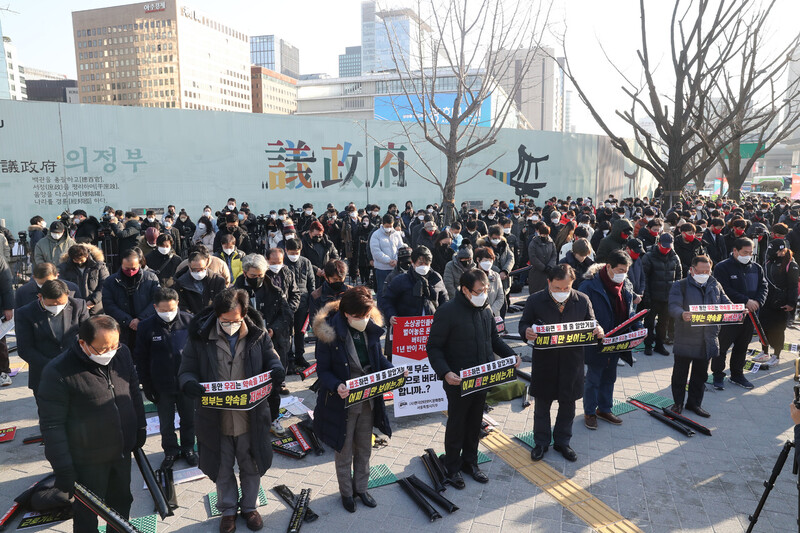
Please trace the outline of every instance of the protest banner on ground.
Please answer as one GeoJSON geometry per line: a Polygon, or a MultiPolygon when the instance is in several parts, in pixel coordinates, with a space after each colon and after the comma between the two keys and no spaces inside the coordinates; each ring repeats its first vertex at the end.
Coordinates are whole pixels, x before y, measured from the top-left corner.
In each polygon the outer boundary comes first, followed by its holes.
{"type": "Polygon", "coordinates": [[[394,412],[396,417],[420,414],[445,410],[447,406],[447,401],[442,384],[431,367],[427,355],[426,346],[433,317],[428,315],[423,317],[396,317],[396,323],[393,327],[393,333],[392,362],[396,365],[403,365],[409,367],[409,375],[406,379],[405,384],[394,393],[394,412]]]}

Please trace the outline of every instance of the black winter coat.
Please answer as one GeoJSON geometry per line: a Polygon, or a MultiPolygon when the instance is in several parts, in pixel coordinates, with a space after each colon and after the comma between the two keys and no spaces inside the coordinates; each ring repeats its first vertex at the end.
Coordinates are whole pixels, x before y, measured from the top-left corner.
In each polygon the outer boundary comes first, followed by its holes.
{"type": "Polygon", "coordinates": [[[706,250],[701,241],[696,238],[692,241],[688,243],[684,241],[683,236],[679,235],[674,242],[674,249],[680,260],[682,269],[682,277],[686,277],[691,264],[692,259],[697,256],[706,254],[706,250]]]}
{"type": "Polygon", "coordinates": [[[786,305],[795,308],[797,305],[798,291],[798,278],[800,273],[800,269],[794,260],[790,261],[786,267],[782,266],[781,257],[776,261],[768,260],[764,269],[768,287],[768,295],[764,308],[777,310],[786,305]]]}
{"type": "Polygon", "coordinates": [[[721,233],[718,235],[714,235],[710,229],[706,229],[703,233],[702,240],[703,245],[707,254],[712,260],[714,265],[726,259],[730,255],[724,237],[721,233]]]}
{"type": "Polygon", "coordinates": [[[644,296],[645,306],[650,305],[651,302],[668,302],[670,289],[674,281],[681,279],[682,275],[682,271],[681,262],[674,250],[665,255],[661,253],[657,246],[640,258],[646,286],[644,296]]]}
{"type": "Polygon", "coordinates": [[[54,358],[65,351],[76,339],[79,326],[81,322],[90,318],[84,301],[69,297],[66,306],[60,315],[64,320],[64,333],[60,339],[56,337],[49,323],[50,312],[42,307],[39,301],[32,302],[17,310],[15,314],[15,328],[17,337],[18,351],[21,358],[29,364],[28,388],[37,391],[43,369],[54,358]]]}
{"type": "MultiPolygon", "coordinates": [[[[337,392],[338,386],[351,378],[350,355],[359,356],[348,353],[348,338],[350,334],[346,317],[338,312],[339,302],[334,300],[324,307],[314,319],[313,328],[318,340],[315,349],[315,355],[320,386],[318,391],[313,424],[315,434],[324,442],[338,452],[342,450],[345,442],[348,413],[343,400],[337,392]]],[[[382,354],[380,337],[383,333],[381,314],[374,306],[370,315],[371,320],[366,329],[368,354],[371,368],[368,372],[376,372],[394,367],[382,354]]],[[[382,394],[372,399],[373,426],[388,436],[392,434],[382,394]]]]}
{"type": "Polygon", "coordinates": [[[89,311],[91,316],[103,313],[102,296],[102,285],[109,276],[109,272],[104,260],[104,256],[101,250],[94,246],[89,246],[90,254],[84,265],[84,272],[82,273],[66,254],[61,258],[61,262],[58,266],[60,280],[73,282],[78,288],[77,297],[81,298],[86,301],[87,305],[91,304],[95,305],[89,311]]]}
{"type": "Polygon", "coordinates": [[[126,222],[124,228],[117,233],[119,241],[118,249],[120,254],[125,251],[138,246],[138,239],[142,232],[140,224],[137,220],[131,220],[126,222]]]}
{"type": "Polygon", "coordinates": [[[245,229],[237,226],[233,230],[229,230],[225,225],[219,227],[219,231],[216,233],[213,244],[213,253],[222,253],[221,237],[227,234],[235,235],[236,243],[235,247],[241,250],[247,254],[251,253],[251,244],[249,236],[245,229]]]}
{"type": "MultiPolygon", "coordinates": [[[[533,348],[532,377],[530,392],[533,397],[546,401],[570,402],[582,398],[584,389],[584,347],[573,347],[542,349],[533,348]]],[[[584,294],[573,289],[561,314],[546,288],[529,296],[519,322],[519,332],[524,340],[527,328],[534,324],[541,325],[591,320],[595,318],[589,298],[584,294]]]]}
{"type": "MultiPolygon", "coordinates": [[[[281,337],[288,337],[291,328],[292,330],[294,311],[284,292],[273,284],[269,276],[265,276],[262,286],[254,290],[247,284],[245,276],[241,274],[234,284],[234,288],[247,291],[250,298],[250,303],[261,316],[265,328],[273,330],[275,334],[281,337]]],[[[295,290],[296,298],[295,303],[300,302],[295,290]]]]}
{"type": "Polygon", "coordinates": [[[188,340],[188,327],[193,317],[189,312],[179,311],[173,322],[167,323],[157,315],[152,316],[140,322],[136,334],[137,339],[133,355],[141,385],[145,391],[152,390],[160,394],[174,394],[179,392],[178,381],[178,373],[180,368],[182,353],[188,340]]]}
{"type": "Polygon", "coordinates": [[[202,292],[198,291],[194,279],[191,275],[190,271],[186,271],[185,273],[176,279],[174,289],[179,293],[179,304],[181,309],[192,314],[197,314],[207,307],[211,305],[216,295],[225,290],[226,286],[225,280],[222,276],[213,274],[209,271],[205,278],[201,280],[202,288],[202,292]]]}
{"type": "Polygon", "coordinates": [[[438,308],[434,316],[427,344],[427,351],[430,363],[437,376],[442,380],[448,372],[460,373],[459,371],[495,360],[495,353],[502,358],[517,355],[499,336],[491,309],[486,305],[477,309],[459,290],[454,298],[438,308]]]}
{"type": "Polygon", "coordinates": [[[89,216],[84,221],[77,225],[74,237],[74,240],[78,243],[96,244],[98,240],[98,233],[100,229],[100,222],[93,216],[89,216]]]}
{"type": "MultiPolygon", "coordinates": [[[[180,388],[190,381],[203,382],[220,381],[217,372],[217,349],[215,340],[208,337],[216,327],[217,317],[210,307],[194,318],[189,327],[189,340],[184,350],[178,377],[180,388]]],[[[254,309],[248,308],[245,320],[248,331],[246,338],[244,367],[246,379],[270,371],[273,388],[284,381],[285,373],[259,315],[254,309]]],[[[220,429],[220,410],[201,406],[195,401],[195,425],[200,461],[199,467],[212,481],[216,481],[219,472],[221,459],[220,453],[222,436],[220,429]]],[[[269,429],[271,422],[269,403],[265,400],[249,411],[249,437],[251,441],[251,450],[259,475],[263,475],[272,464],[272,449],[269,429]]]]}
{"type": "MultiPolygon", "coordinates": [[[[330,260],[339,259],[338,253],[333,242],[329,239],[327,235],[323,234],[321,242],[316,242],[312,241],[308,233],[302,234],[302,246],[301,255],[309,259],[315,268],[323,269],[325,264],[330,260]]],[[[323,278],[318,276],[316,284],[317,288],[321,285],[323,278]]]]}
{"type": "Polygon", "coordinates": [[[341,294],[352,287],[344,283],[339,290],[334,290],[326,280],[323,281],[321,286],[312,292],[309,299],[309,319],[313,322],[314,318],[319,311],[331,302],[339,300],[341,298],[341,294]]]}
{"type": "Polygon", "coordinates": [[[137,433],[145,431],[146,424],[143,403],[136,371],[128,348],[122,344],[107,366],[98,365],[89,359],[75,339],[68,349],[49,363],[44,370],[37,399],[39,408],[40,427],[45,444],[45,455],[56,473],[76,466],[107,463],[128,457],[136,445],[137,433]]]}
{"type": "Polygon", "coordinates": [[[136,276],[135,289],[133,289],[132,298],[128,297],[128,288],[121,278],[125,275],[119,271],[108,277],[104,283],[102,293],[104,312],[118,321],[121,327],[120,342],[127,344],[135,337],[135,333],[127,327],[133,319],[144,319],[156,313],[153,304],[154,296],[160,285],[156,276],[151,270],[140,270],[136,276]]]}
{"type": "Polygon", "coordinates": [[[559,264],[567,264],[571,266],[575,272],[576,280],[582,280],[584,276],[592,265],[594,265],[594,261],[588,255],[580,264],[571,250],[569,250],[563,259],[559,261],[559,264]]]}
{"type": "Polygon", "coordinates": [[[704,305],[731,304],[730,300],[717,280],[712,275],[703,286],[698,285],[692,277],[674,283],[670,292],[669,305],[669,313],[675,321],[675,339],[673,349],[674,355],[701,360],[707,360],[719,355],[719,344],[718,339],[721,326],[692,326],[690,322],[685,322],[682,318],[682,313],[689,310],[689,305],[704,305]]]}
{"type": "Polygon", "coordinates": [[[762,267],[752,261],[745,265],[732,257],[714,266],[713,275],[721,285],[726,294],[733,303],[746,304],[748,299],[756,300],[762,308],[766,302],[768,290],[762,267]]]}
{"type": "Polygon", "coordinates": [[[430,299],[414,295],[414,289],[420,277],[413,269],[407,273],[398,275],[389,285],[385,287],[383,297],[384,309],[387,319],[396,316],[404,317],[413,316],[424,316],[434,314],[435,310],[449,299],[441,276],[431,269],[425,277],[430,288],[430,299]]]}
{"type": "MultiPolygon", "coordinates": [[[[13,308],[18,309],[32,302],[38,301],[39,288],[34,279],[30,280],[18,288],[14,294],[14,303],[13,308]]],[[[69,297],[80,298],[80,288],[69,280],[63,280],[67,284],[69,297]]],[[[7,305],[5,294],[3,297],[3,305],[7,305]]],[[[4,287],[0,292],[5,293],[4,287]]],[[[2,282],[0,282],[0,287],[3,287],[2,282]]],[[[2,276],[0,270],[0,277],[2,276]]],[[[9,285],[11,280],[9,279],[9,285]]],[[[10,269],[9,274],[10,277],[10,269]]]]}
{"type": "Polygon", "coordinates": [[[311,292],[315,289],[316,278],[314,271],[313,266],[309,260],[301,255],[296,262],[293,262],[284,254],[284,266],[290,270],[293,274],[296,288],[300,298],[298,309],[307,309],[311,292]]]}
{"type": "Polygon", "coordinates": [[[175,277],[177,271],[177,267],[181,264],[182,260],[172,249],[168,255],[164,255],[157,250],[151,252],[145,256],[147,267],[156,274],[159,280],[160,284],[167,286],[171,286],[174,282],[173,278],[175,277]]]}

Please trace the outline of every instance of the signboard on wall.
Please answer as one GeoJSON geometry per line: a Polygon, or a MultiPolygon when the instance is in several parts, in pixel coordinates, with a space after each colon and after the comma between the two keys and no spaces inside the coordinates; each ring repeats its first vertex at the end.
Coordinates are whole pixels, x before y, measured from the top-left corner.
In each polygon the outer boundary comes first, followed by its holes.
{"type": "MultiPolygon", "coordinates": [[[[50,221],[66,209],[82,209],[97,217],[105,205],[124,210],[134,207],[174,204],[196,220],[206,203],[219,210],[230,196],[249,203],[254,214],[302,203],[346,205],[350,200],[361,206],[372,202],[385,209],[390,202],[401,204],[409,199],[418,205],[442,200],[440,188],[429,182],[431,170],[444,181],[446,162],[440,151],[422,141],[413,149],[398,122],[264,115],[260,114],[14,101],[0,101],[0,207],[12,232],[27,228],[30,217],[37,213],[50,221]]],[[[507,129],[500,132],[497,143],[465,161],[459,175],[478,177],[457,188],[456,200],[511,199],[523,194],[538,201],[551,196],[603,195],[607,183],[617,187],[624,181],[622,156],[607,153],[598,164],[598,136],[507,129]]]]}

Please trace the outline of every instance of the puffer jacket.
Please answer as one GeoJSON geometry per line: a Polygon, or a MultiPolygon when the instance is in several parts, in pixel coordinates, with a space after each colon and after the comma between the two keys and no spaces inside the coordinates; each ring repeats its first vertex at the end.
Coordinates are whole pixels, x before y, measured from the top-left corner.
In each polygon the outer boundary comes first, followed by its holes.
{"type": "Polygon", "coordinates": [[[383,228],[379,228],[372,233],[369,241],[369,245],[375,269],[380,270],[390,270],[394,267],[389,262],[397,259],[397,250],[404,245],[404,241],[400,232],[394,231],[387,235],[383,228]]]}
{"type": "Polygon", "coordinates": [[[514,254],[512,249],[505,237],[501,236],[500,241],[497,245],[491,244],[491,239],[487,236],[478,241],[478,246],[485,246],[491,248],[495,254],[494,267],[495,272],[507,274],[505,278],[501,282],[504,292],[508,292],[510,288],[510,277],[507,276],[514,268],[515,264],[514,254]]]}
{"type": "Polygon", "coordinates": [[[432,315],[436,309],[449,299],[441,277],[431,269],[425,277],[430,288],[430,299],[414,295],[414,289],[420,276],[413,269],[407,273],[397,276],[384,290],[383,299],[386,317],[401,316],[399,317],[432,315]]]}
{"type": "Polygon", "coordinates": [[[475,262],[471,260],[468,266],[464,267],[455,255],[452,260],[445,266],[443,280],[449,299],[453,299],[460,288],[460,279],[462,274],[468,270],[476,268],[475,262]]]}
{"type": "Polygon", "coordinates": [[[61,258],[75,242],[69,235],[66,230],[58,241],[55,241],[50,234],[38,241],[35,248],[33,262],[34,266],[46,262],[57,264],[61,258]]]}
{"type": "Polygon", "coordinates": [[[554,243],[549,236],[544,240],[539,236],[534,236],[530,241],[528,248],[528,256],[531,267],[528,276],[529,293],[532,294],[547,287],[547,274],[557,263],[557,255],[554,243]]]}
{"type": "Polygon", "coordinates": [[[88,244],[83,244],[89,251],[89,256],[85,262],[83,274],[69,258],[68,254],[62,254],[58,267],[60,279],[74,283],[79,289],[77,297],[85,299],[87,306],[94,305],[89,310],[90,317],[103,313],[102,292],[103,284],[109,276],[109,272],[104,260],[104,254],[98,247],[88,244]]]}
{"type": "Polygon", "coordinates": [[[674,240],[674,249],[681,262],[682,268],[682,277],[686,277],[693,258],[699,255],[705,255],[707,252],[701,239],[696,238],[687,244],[684,240],[681,234],[674,240]]]}
{"type": "MultiPolygon", "coordinates": [[[[314,413],[314,432],[324,442],[337,451],[341,451],[345,443],[348,411],[337,391],[338,386],[351,378],[350,359],[358,360],[358,355],[350,351],[355,349],[349,334],[347,319],[338,310],[339,300],[326,304],[315,317],[313,323],[313,329],[317,338],[315,353],[320,387],[317,394],[317,401],[314,413]]],[[[373,373],[394,367],[382,354],[380,338],[384,331],[381,313],[373,307],[370,315],[371,319],[365,331],[367,338],[367,349],[371,367],[369,371],[373,373]]],[[[388,436],[392,434],[382,395],[378,395],[372,400],[373,426],[388,436]]]]}
{"type": "Polygon", "coordinates": [[[648,305],[652,302],[668,302],[670,289],[674,281],[681,279],[682,275],[681,262],[674,250],[665,255],[661,253],[658,247],[656,246],[640,258],[645,281],[645,287],[644,302],[648,305]]]}
{"type": "Polygon", "coordinates": [[[623,248],[628,238],[633,236],[633,225],[626,219],[617,219],[612,222],[612,226],[608,235],[601,240],[596,251],[595,262],[606,262],[610,253],[615,250],[623,248]],[[628,236],[623,238],[623,234],[628,236]]]}
{"type": "Polygon", "coordinates": [[[719,346],[718,339],[721,326],[712,326],[692,327],[690,322],[685,322],[682,318],[682,313],[689,310],[689,305],[705,305],[728,304],[732,303],[717,280],[712,275],[703,286],[698,285],[691,276],[673,284],[669,296],[669,313],[675,321],[675,337],[673,349],[673,354],[678,356],[701,360],[710,359],[719,355],[719,346]]]}

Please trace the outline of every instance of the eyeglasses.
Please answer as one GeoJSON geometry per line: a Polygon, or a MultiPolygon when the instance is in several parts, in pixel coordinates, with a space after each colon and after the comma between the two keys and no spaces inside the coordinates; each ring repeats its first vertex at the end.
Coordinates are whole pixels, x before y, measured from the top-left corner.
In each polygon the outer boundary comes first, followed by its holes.
{"type": "Polygon", "coordinates": [[[240,320],[234,321],[219,321],[220,325],[225,326],[230,326],[240,324],[245,320],[241,319],[240,320]]]}
{"type": "Polygon", "coordinates": [[[100,351],[91,344],[88,344],[88,345],[94,353],[94,355],[100,356],[105,354],[109,352],[118,350],[120,348],[120,344],[118,342],[115,346],[108,349],[101,353],[100,351]]]}
{"type": "Polygon", "coordinates": [[[489,289],[488,290],[488,287],[482,291],[476,292],[472,290],[470,290],[471,293],[476,296],[479,296],[483,294],[487,294],[489,289]]]}

